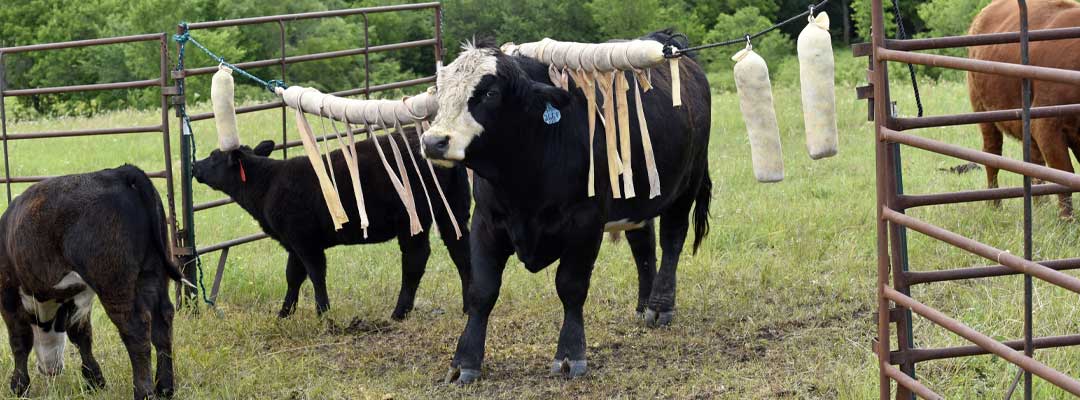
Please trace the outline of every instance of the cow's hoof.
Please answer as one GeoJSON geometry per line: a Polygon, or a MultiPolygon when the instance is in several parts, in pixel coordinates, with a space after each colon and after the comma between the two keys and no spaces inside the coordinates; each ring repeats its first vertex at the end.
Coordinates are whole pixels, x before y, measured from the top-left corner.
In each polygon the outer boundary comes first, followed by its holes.
{"type": "Polygon", "coordinates": [[[155,390],[155,394],[158,399],[169,399],[173,398],[175,389],[170,386],[168,387],[157,387],[155,390]]]}
{"type": "Polygon", "coordinates": [[[650,308],[647,308],[644,313],[644,321],[648,327],[653,328],[669,326],[674,318],[675,310],[659,312],[655,311],[650,308]]]}
{"type": "Polygon", "coordinates": [[[20,374],[16,372],[12,375],[10,383],[10,387],[13,394],[18,397],[25,397],[28,391],[30,383],[30,379],[28,374],[20,374]]]}
{"type": "Polygon", "coordinates": [[[395,321],[402,321],[406,319],[408,315],[408,312],[399,312],[395,311],[391,316],[391,319],[395,321]]]}
{"type": "Polygon", "coordinates": [[[95,390],[104,388],[106,386],[106,382],[100,369],[90,368],[91,367],[84,366],[82,369],[82,374],[87,385],[91,390],[95,390]]]}
{"type": "Polygon", "coordinates": [[[286,319],[290,317],[293,312],[293,310],[287,309],[281,309],[278,313],[277,315],[279,319],[286,319]]]}
{"type": "Polygon", "coordinates": [[[476,369],[471,369],[451,367],[448,372],[444,381],[447,384],[453,384],[458,386],[462,386],[470,384],[478,380],[481,374],[480,370],[476,369]]]}
{"type": "Polygon", "coordinates": [[[565,359],[563,360],[554,360],[550,371],[552,375],[556,375],[571,379],[577,378],[585,375],[588,369],[586,360],[571,360],[565,359]]]}

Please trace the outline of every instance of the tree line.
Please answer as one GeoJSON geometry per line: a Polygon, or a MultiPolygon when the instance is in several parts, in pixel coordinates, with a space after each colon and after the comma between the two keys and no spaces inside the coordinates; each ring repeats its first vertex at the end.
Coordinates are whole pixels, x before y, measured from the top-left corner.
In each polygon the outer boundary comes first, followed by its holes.
{"type": "MultiPolygon", "coordinates": [[[[693,43],[705,43],[741,37],[806,10],[811,1],[803,0],[444,0],[443,40],[450,59],[457,52],[457,44],[478,35],[519,43],[547,38],[596,43],[617,38],[633,38],[654,30],[671,27],[686,34],[693,43]]],[[[393,4],[398,0],[291,0],[283,3],[254,0],[17,0],[0,7],[0,47],[157,32],[173,32],[179,21],[201,21],[393,4]]],[[[5,88],[23,88],[98,83],[157,78],[159,67],[157,43],[135,43],[4,56],[5,88]]],[[[155,88],[23,97],[7,102],[15,117],[39,115],[88,115],[109,109],[155,107],[159,93],[155,88]]],[[[911,36],[963,35],[972,16],[990,0],[899,0],[904,28],[911,36]]],[[[307,54],[362,46],[364,28],[359,16],[287,22],[286,47],[289,54],[307,54]]],[[[193,36],[232,63],[279,57],[278,27],[275,23],[196,31],[193,36]]],[[[869,37],[870,0],[833,0],[822,10],[830,13],[840,79],[862,79],[866,65],[850,58],[847,45],[869,37]]],[[[287,82],[332,91],[363,86],[363,58],[357,57],[289,65],[287,82]]],[[[374,45],[432,38],[433,13],[427,11],[371,14],[368,40],[374,45]]],[[[434,67],[434,52],[427,48],[371,54],[369,77],[374,84],[432,75],[434,67]]],[[[797,78],[794,39],[806,23],[797,22],[756,40],[753,48],[768,61],[775,80],[782,82],[797,78]]],[[[731,56],[737,47],[704,51],[698,56],[713,76],[714,87],[730,89],[731,56]]],[[[189,103],[208,98],[209,79],[189,79],[189,103]]],[[[238,96],[244,99],[269,98],[262,88],[239,79],[238,96]]],[[[212,61],[195,48],[189,48],[186,58],[189,66],[212,66],[212,61]]],[[[280,72],[276,66],[249,71],[259,76],[276,79],[280,72]]],[[[919,74],[929,79],[949,79],[958,77],[922,68],[919,74]]],[[[175,45],[170,45],[170,63],[176,63],[175,45]]],[[[895,23],[888,23],[890,36],[896,35],[895,23]]]]}

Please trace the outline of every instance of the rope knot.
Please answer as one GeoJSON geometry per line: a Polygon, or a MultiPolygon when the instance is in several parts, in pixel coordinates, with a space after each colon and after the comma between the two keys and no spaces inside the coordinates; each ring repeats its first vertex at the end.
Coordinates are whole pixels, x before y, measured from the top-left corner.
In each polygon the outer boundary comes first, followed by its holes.
{"type": "Polygon", "coordinates": [[[276,89],[279,88],[286,89],[289,87],[283,82],[285,81],[274,79],[276,80],[271,80],[267,81],[266,86],[265,84],[266,89],[272,93],[276,94],[276,89]]]}
{"type": "Polygon", "coordinates": [[[188,23],[184,22],[181,22],[180,25],[182,33],[173,35],[173,40],[179,43],[183,44],[190,40],[190,33],[188,27],[188,23]]]}

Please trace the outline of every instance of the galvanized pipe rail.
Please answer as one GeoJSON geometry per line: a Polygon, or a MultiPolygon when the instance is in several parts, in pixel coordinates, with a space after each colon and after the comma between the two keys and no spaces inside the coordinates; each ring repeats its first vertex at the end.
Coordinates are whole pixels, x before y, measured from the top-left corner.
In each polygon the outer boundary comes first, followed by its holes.
{"type": "Polygon", "coordinates": [[[0,48],[0,140],[3,144],[4,174],[0,182],[5,184],[7,200],[10,204],[14,194],[12,183],[36,183],[52,176],[13,176],[10,163],[11,154],[9,141],[109,135],[123,135],[149,133],[160,133],[162,141],[164,169],[146,173],[150,178],[160,178],[166,181],[165,194],[169,231],[174,254],[179,252],[176,217],[168,111],[168,97],[173,94],[173,88],[169,81],[169,36],[164,33],[146,34],[0,48]],[[153,126],[130,126],[27,133],[9,133],[6,112],[6,98],[106,90],[112,90],[157,87],[160,91],[161,123],[153,126]],[[27,54],[47,51],[142,42],[156,42],[159,55],[159,69],[157,78],[132,81],[35,88],[11,89],[4,87],[6,74],[5,56],[12,54],[27,54]]]}
{"type": "Polygon", "coordinates": [[[1032,276],[1080,294],[1080,279],[1059,271],[1080,269],[1080,258],[1031,262],[1031,201],[1034,196],[1080,192],[1080,176],[1030,163],[1030,119],[1080,115],[1080,104],[1031,107],[1031,79],[1080,85],[1080,71],[1062,70],[1028,65],[1027,45],[1030,41],[1080,39],[1080,27],[1028,31],[1026,1],[1017,0],[1021,18],[1020,32],[905,40],[886,39],[882,0],[871,0],[872,42],[853,46],[855,56],[869,56],[868,86],[857,89],[858,98],[870,99],[871,115],[875,123],[875,149],[877,192],[877,338],[873,346],[879,362],[879,395],[882,400],[890,398],[893,382],[897,382],[896,399],[942,398],[917,380],[914,364],[925,361],[995,353],[1023,370],[1025,398],[1031,399],[1032,373],[1075,395],[1080,396],[1080,382],[1034,359],[1034,349],[1080,345],[1080,334],[1036,338],[1032,333],[1032,276]],[[963,114],[902,118],[891,114],[888,72],[889,61],[918,64],[1015,77],[1023,80],[1023,108],[963,114]],[[1019,340],[999,342],[912,298],[909,287],[919,284],[1010,275],[1024,274],[1024,337],[1019,340]],[[1025,201],[1023,258],[904,214],[910,208],[1021,197],[1025,201]],[[1025,175],[1024,186],[915,195],[904,194],[900,145],[909,146],[1025,175]],[[1014,160],[902,132],[924,128],[1023,120],[1025,161],[1014,160]],[[997,262],[1001,265],[927,271],[909,271],[906,235],[909,229],[997,262]],[[1021,65],[911,52],[921,50],[1014,43],[1021,42],[1021,65]],[[975,345],[938,348],[915,348],[913,339],[912,312],[971,341],[975,345]],[[1050,184],[1030,185],[1031,177],[1047,180],[1050,184]],[[896,334],[891,333],[895,322],[896,334]]]}
{"type": "MultiPolygon", "coordinates": [[[[279,79],[288,82],[287,66],[298,63],[347,57],[362,56],[364,67],[362,87],[333,92],[339,96],[362,95],[366,97],[373,93],[432,83],[436,80],[434,75],[397,82],[372,85],[370,81],[369,55],[376,53],[428,47],[433,49],[437,66],[442,64],[441,4],[436,2],[349,9],[192,23],[187,24],[188,31],[258,24],[276,24],[278,28],[278,38],[280,53],[278,58],[235,63],[239,68],[254,68],[278,65],[280,69],[279,79]],[[309,54],[289,55],[286,49],[286,31],[288,21],[354,16],[362,18],[364,35],[360,47],[309,54]],[[433,10],[433,38],[396,43],[372,45],[369,40],[369,15],[389,12],[418,11],[433,10]]],[[[187,210],[181,235],[187,248],[187,262],[198,256],[221,251],[210,299],[217,297],[225,264],[230,248],[269,237],[262,233],[254,234],[196,248],[193,244],[194,213],[231,204],[231,199],[219,199],[195,205],[191,194],[190,179],[182,179],[182,208],[187,210]]],[[[288,157],[287,149],[301,145],[299,140],[289,142],[287,128],[288,110],[281,100],[236,108],[237,115],[275,109],[281,109],[281,142],[275,146],[275,150],[281,150],[283,159],[288,157]]],[[[179,87],[185,79],[214,73],[218,66],[206,66],[175,71],[172,75],[179,87]]],[[[184,171],[190,171],[191,150],[182,140],[181,160],[184,171]]],[[[209,120],[215,116],[211,111],[187,116],[191,122],[209,120]]],[[[195,271],[189,268],[185,273],[192,277],[195,271]]],[[[321,140],[332,136],[326,135],[317,139],[321,140]]],[[[178,34],[184,29],[178,25],[178,34]]],[[[180,103],[186,99],[179,98],[180,103]]]]}

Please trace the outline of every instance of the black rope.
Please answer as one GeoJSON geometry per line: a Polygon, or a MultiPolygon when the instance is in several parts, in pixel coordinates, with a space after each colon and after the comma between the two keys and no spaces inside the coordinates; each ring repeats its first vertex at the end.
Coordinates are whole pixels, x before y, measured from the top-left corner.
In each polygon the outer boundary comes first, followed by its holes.
{"type": "MultiPolygon", "coordinates": [[[[918,118],[924,116],[924,109],[922,103],[914,66],[911,63],[907,64],[918,112],[917,113],[918,118]]],[[[894,8],[895,20],[898,28],[897,39],[902,40],[907,38],[907,36],[903,23],[900,9],[898,5],[898,0],[891,0],[894,8]]]]}
{"type": "Polygon", "coordinates": [[[820,9],[827,4],[830,0],[824,0],[816,4],[810,6],[808,10],[782,21],[754,34],[747,34],[735,39],[692,47],[675,51],[671,50],[670,46],[665,46],[665,58],[674,58],[679,57],[686,53],[706,49],[731,45],[736,44],[741,44],[766,34],[778,28],[782,27],[802,18],[809,16],[812,11],[816,9],[820,9]]]}

